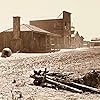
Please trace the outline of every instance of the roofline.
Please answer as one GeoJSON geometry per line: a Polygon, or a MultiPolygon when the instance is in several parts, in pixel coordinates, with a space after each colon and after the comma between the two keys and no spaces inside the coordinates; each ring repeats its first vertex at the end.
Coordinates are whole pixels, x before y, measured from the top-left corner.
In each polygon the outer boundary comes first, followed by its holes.
{"type": "Polygon", "coordinates": [[[73,13],[66,11],[62,11],[70,14],[71,14],[73,13]]]}
{"type": "Polygon", "coordinates": [[[22,17],[19,16],[13,16],[13,18],[17,18],[15,17],[20,18],[22,17]]]}
{"type": "MultiPolygon", "coordinates": [[[[38,33],[51,36],[60,37],[62,36],[54,33],[48,33],[35,31],[31,30],[33,31],[19,31],[22,32],[31,32],[38,33]]],[[[12,33],[14,31],[10,31],[6,32],[8,31],[2,31],[4,32],[0,32],[0,34],[5,32],[9,33],[12,33]]]]}
{"type": "Polygon", "coordinates": [[[32,20],[29,22],[34,21],[47,21],[58,20],[63,20],[63,18],[57,18],[59,19],[54,18],[56,19],[44,19],[36,20],[32,20]]]}
{"type": "Polygon", "coordinates": [[[100,43],[100,39],[99,41],[90,41],[90,43],[100,43]]]}
{"type": "MultiPolygon", "coordinates": [[[[28,24],[21,24],[24,25],[30,29],[31,30],[29,31],[21,31],[20,29],[20,32],[31,32],[43,34],[52,36],[56,36],[60,37],[62,36],[54,33],[48,32],[50,31],[42,32],[32,30],[26,25],[28,24]]],[[[10,31],[9,30],[14,28],[10,28],[2,32],[0,32],[0,33],[9,32],[14,32],[12,31],[14,30],[10,31]]],[[[20,26],[21,26],[21,25],[20,24],[20,26]]],[[[41,29],[41,28],[40,27],[40,29],[41,29]]]]}

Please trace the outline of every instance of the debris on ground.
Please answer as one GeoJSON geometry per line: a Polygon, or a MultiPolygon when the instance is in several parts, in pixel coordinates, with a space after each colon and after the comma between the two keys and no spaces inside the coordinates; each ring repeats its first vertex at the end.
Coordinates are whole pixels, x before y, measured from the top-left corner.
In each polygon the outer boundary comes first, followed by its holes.
{"type": "MultiPolygon", "coordinates": [[[[100,100],[100,94],[98,93],[91,93],[90,89],[94,90],[94,88],[99,92],[100,87],[99,84],[96,86],[95,87],[92,85],[86,84],[89,83],[84,81],[86,80],[82,77],[84,77],[88,76],[88,81],[89,79],[88,73],[91,77],[94,72],[92,71],[95,70],[95,72],[99,74],[100,68],[100,48],[90,48],[88,49],[82,49],[66,50],[62,50],[58,52],[50,53],[44,53],[40,54],[34,53],[15,53],[9,57],[5,58],[0,57],[0,100],[12,100],[12,98],[16,98],[19,100],[100,100]],[[36,76],[42,76],[43,73],[45,68],[47,68],[48,73],[46,73],[46,78],[47,76],[48,81],[44,82],[45,83],[38,86],[34,85],[33,84],[34,78],[29,78],[30,75],[34,75],[34,73],[33,71],[37,69],[37,75],[36,76]],[[61,87],[62,85],[67,87],[68,87],[68,86],[73,87],[79,90],[82,90],[82,93],[71,92],[71,90],[67,91],[69,89],[68,88],[65,90],[58,86],[60,85],[61,87]],[[38,70],[42,70],[41,71],[38,72],[38,70]],[[54,84],[57,83],[58,85],[56,85],[54,84]],[[89,88],[89,90],[85,89],[88,88],[89,88]],[[48,79],[50,78],[52,78],[52,79],[48,79]],[[51,83],[49,82],[50,80],[51,82],[51,83]],[[16,92],[19,91],[21,92],[16,92]],[[91,72],[91,76],[90,74],[91,72]],[[74,83],[74,87],[73,85],[74,83]],[[44,89],[43,87],[44,85],[44,89]],[[12,90],[12,94],[11,92],[12,90]]],[[[96,79],[97,83],[98,78],[94,78],[92,79],[96,79]]],[[[100,76],[98,75],[97,75],[98,77],[100,76]]],[[[0,54],[1,56],[1,52],[0,54]]]]}
{"type": "Polygon", "coordinates": [[[74,80],[76,82],[89,86],[96,88],[99,88],[100,86],[100,71],[98,70],[93,70],[87,73],[81,78],[74,80]]]}
{"type": "Polygon", "coordinates": [[[12,100],[17,100],[23,97],[22,94],[22,92],[17,90],[18,91],[14,90],[16,91],[11,91],[12,96],[12,100]]]}
{"type": "MultiPolygon", "coordinates": [[[[45,71],[40,71],[42,70],[36,71],[34,69],[34,75],[30,75],[31,78],[34,78],[34,83],[33,81],[34,85],[45,87],[44,86],[53,88],[57,89],[56,88],[60,89],[69,90],[69,91],[81,93],[86,91],[91,92],[100,93],[100,90],[90,85],[86,84],[85,83],[85,82],[90,81],[91,83],[92,85],[96,85],[96,82],[98,81],[95,81],[96,78],[97,80],[98,75],[97,72],[93,71],[94,72],[88,75],[92,77],[88,77],[87,73],[86,76],[83,77],[84,84],[78,83],[77,83],[73,80],[74,81],[70,81],[66,80],[66,78],[63,74],[59,73],[48,73],[49,71],[48,72],[46,68],[45,67],[45,71]],[[94,80],[92,80],[91,82],[91,79],[94,79],[94,80]],[[87,80],[84,79],[88,78],[87,79],[87,80]]],[[[97,83],[97,85],[98,84],[100,83],[97,83]]]]}

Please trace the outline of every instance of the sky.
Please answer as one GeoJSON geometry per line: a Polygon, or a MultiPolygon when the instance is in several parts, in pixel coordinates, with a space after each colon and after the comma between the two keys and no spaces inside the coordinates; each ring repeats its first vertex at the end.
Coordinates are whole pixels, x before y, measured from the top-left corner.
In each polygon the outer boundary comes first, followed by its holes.
{"type": "Polygon", "coordinates": [[[20,16],[21,18],[21,24],[29,24],[30,19],[31,20],[48,19],[57,18],[62,11],[66,11],[72,13],[71,16],[71,21],[72,25],[76,28],[74,29],[79,32],[80,36],[82,36],[86,39],[84,40],[91,40],[91,39],[96,37],[100,37],[100,10],[100,0],[0,0],[0,32],[1,32],[12,27],[13,25],[13,16],[20,16]]]}

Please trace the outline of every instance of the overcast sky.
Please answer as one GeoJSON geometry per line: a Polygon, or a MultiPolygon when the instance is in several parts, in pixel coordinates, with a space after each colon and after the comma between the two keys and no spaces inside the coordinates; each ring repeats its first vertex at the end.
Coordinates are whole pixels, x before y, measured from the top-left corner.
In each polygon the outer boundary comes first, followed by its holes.
{"type": "Polygon", "coordinates": [[[84,40],[89,40],[94,37],[100,37],[100,0],[0,0],[0,31],[3,31],[7,29],[12,27],[12,21],[13,21],[12,17],[15,16],[20,16],[21,18],[21,24],[29,24],[30,19],[31,20],[46,19],[57,18],[60,13],[64,10],[72,13],[71,16],[71,21],[75,27],[76,31],[79,31],[80,35],[81,35],[86,39],[84,40]]]}

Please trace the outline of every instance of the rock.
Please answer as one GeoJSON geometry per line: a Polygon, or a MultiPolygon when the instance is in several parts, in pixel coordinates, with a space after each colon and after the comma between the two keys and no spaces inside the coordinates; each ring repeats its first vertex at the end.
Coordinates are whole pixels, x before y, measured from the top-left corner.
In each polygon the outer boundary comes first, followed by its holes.
{"type": "Polygon", "coordinates": [[[10,57],[12,54],[12,52],[10,48],[4,48],[2,51],[1,57],[10,57]]]}
{"type": "Polygon", "coordinates": [[[15,78],[12,83],[16,83],[16,82],[15,78]]]}
{"type": "Polygon", "coordinates": [[[85,86],[86,85],[94,87],[98,87],[99,83],[100,85],[99,79],[98,75],[99,77],[99,73],[94,70],[92,71],[94,72],[91,72],[87,73],[83,78],[85,86]]]}
{"type": "Polygon", "coordinates": [[[18,99],[23,97],[22,94],[22,92],[20,91],[11,91],[12,95],[12,99],[14,100],[18,100],[18,99]]]}

